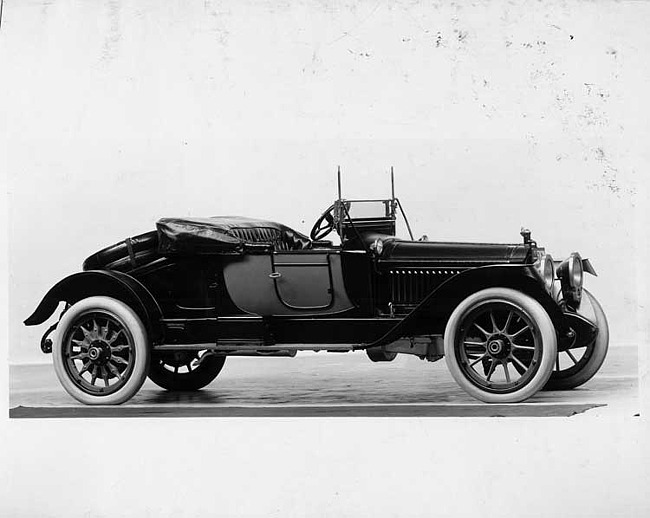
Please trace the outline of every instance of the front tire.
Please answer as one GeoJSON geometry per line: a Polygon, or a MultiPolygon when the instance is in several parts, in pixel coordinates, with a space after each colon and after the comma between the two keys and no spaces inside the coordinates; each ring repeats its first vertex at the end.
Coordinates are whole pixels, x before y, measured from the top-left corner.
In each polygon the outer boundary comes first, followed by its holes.
{"type": "Polygon", "coordinates": [[[557,351],[556,333],[551,319],[540,303],[524,293],[508,288],[489,288],[471,295],[458,305],[448,321],[445,331],[444,342],[446,362],[453,377],[463,390],[479,400],[490,403],[514,403],[523,401],[531,397],[544,387],[551,374],[557,351]]]}
{"type": "Polygon", "coordinates": [[[149,347],[147,333],[142,321],[132,309],[121,301],[108,297],[97,296],[83,299],[70,307],[59,321],[53,345],[53,361],[56,374],[64,389],[77,400],[87,405],[114,405],[123,403],[135,395],[145,381],[149,363],[149,347]]]}
{"type": "Polygon", "coordinates": [[[582,353],[579,352],[580,348],[558,352],[554,369],[544,389],[549,390],[567,390],[575,388],[587,382],[598,372],[604,361],[608,350],[609,338],[609,331],[606,316],[601,306],[592,294],[583,289],[583,299],[587,297],[593,308],[598,333],[594,341],[587,345],[582,353]]]}

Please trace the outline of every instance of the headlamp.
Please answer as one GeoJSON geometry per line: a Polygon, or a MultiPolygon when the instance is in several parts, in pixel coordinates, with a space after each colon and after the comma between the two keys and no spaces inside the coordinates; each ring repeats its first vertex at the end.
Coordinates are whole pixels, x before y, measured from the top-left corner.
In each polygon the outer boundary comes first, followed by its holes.
{"type": "Polygon", "coordinates": [[[379,257],[382,253],[384,244],[381,238],[377,238],[374,242],[371,247],[371,250],[372,248],[379,257]]]}
{"type": "Polygon", "coordinates": [[[574,309],[578,308],[580,304],[582,293],[583,277],[584,273],[583,268],[582,259],[579,253],[574,252],[564,261],[558,267],[557,272],[561,282],[564,299],[568,306],[574,309]]]}
{"type": "Polygon", "coordinates": [[[536,263],[536,267],[539,274],[543,282],[546,289],[549,293],[552,291],[554,279],[555,279],[555,267],[551,254],[546,254],[543,250],[539,252],[538,259],[536,263]]]}

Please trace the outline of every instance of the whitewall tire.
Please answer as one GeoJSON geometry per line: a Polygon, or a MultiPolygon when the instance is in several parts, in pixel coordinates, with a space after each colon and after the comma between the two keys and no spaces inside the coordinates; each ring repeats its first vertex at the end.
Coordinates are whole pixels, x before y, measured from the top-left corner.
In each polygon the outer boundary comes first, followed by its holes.
{"type": "Polygon", "coordinates": [[[609,340],[609,331],[607,319],[601,306],[592,294],[583,289],[583,305],[590,304],[598,331],[596,338],[586,346],[558,352],[554,369],[549,380],[544,388],[548,390],[567,390],[575,388],[587,382],[598,372],[604,361],[608,350],[609,340]]]}
{"type": "Polygon", "coordinates": [[[556,333],[551,319],[540,303],[524,293],[508,288],[489,288],[476,293],[463,300],[454,311],[447,323],[444,336],[445,358],[451,374],[463,390],[479,400],[490,403],[514,403],[523,401],[531,397],[544,387],[551,374],[557,351],[556,333]]]}
{"type": "Polygon", "coordinates": [[[53,360],[56,374],[65,390],[78,401],[90,405],[110,405],[121,404],[134,396],[141,387],[147,376],[150,354],[147,332],[141,320],[131,308],[119,300],[103,296],[93,296],[77,302],[66,311],[59,322],[53,344],[53,360]]]}

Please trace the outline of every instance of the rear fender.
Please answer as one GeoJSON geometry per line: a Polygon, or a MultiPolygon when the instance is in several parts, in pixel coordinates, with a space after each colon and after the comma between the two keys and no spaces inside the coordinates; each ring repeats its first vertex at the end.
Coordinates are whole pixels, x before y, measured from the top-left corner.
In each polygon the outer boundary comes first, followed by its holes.
{"type": "Polygon", "coordinates": [[[158,339],[160,335],[160,321],[162,314],[160,307],[152,295],[145,286],[131,276],[120,272],[104,270],[92,270],[73,274],[63,279],[49,290],[36,309],[23,323],[28,326],[39,325],[49,319],[62,301],[69,304],[73,304],[87,297],[100,295],[112,297],[123,302],[133,309],[143,321],[153,341],[158,339]]]}
{"type": "Polygon", "coordinates": [[[466,270],[450,278],[430,292],[416,308],[380,339],[361,348],[382,346],[404,337],[426,334],[442,334],[448,319],[459,303],[474,292],[493,287],[503,287],[516,289],[529,295],[539,302],[548,313],[558,332],[566,327],[561,309],[540,283],[532,265],[497,265],[480,267],[466,270]]]}

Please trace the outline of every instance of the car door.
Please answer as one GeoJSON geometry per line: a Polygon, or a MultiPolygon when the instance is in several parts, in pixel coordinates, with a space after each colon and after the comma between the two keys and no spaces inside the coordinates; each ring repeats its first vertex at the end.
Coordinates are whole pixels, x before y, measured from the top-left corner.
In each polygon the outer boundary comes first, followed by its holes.
{"type": "Polygon", "coordinates": [[[333,249],[318,249],[314,250],[284,251],[249,254],[230,260],[224,267],[224,276],[227,290],[232,300],[238,308],[247,313],[265,316],[313,316],[340,313],[354,307],[346,292],[343,278],[340,251],[333,249]]]}
{"type": "Polygon", "coordinates": [[[332,305],[333,301],[331,262],[333,253],[326,250],[302,250],[287,252],[273,252],[272,257],[272,277],[274,281],[277,295],[281,303],[291,309],[304,310],[326,309],[332,305]]]}

